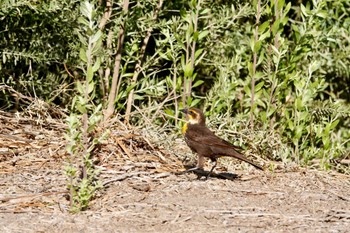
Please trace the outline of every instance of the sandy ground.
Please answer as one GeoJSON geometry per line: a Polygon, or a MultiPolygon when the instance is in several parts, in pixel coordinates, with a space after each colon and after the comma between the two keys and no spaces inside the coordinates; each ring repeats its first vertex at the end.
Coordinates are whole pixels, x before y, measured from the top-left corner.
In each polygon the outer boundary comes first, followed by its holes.
{"type": "Polygon", "coordinates": [[[153,173],[130,171],[130,177],[121,181],[111,182],[105,189],[101,190],[93,201],[89,210],[73,215],[68,213],[68,202],[63,194],[58,193],[65,190],[65,178],[60,171],[49,170],[33,171],[28,170],[2,175],[1,179],[0,232],[191,232],[195,230],[201,232],[264,232],[349,232],[350,226],[350,201],[349,197],[350,185],[349,177],[327,174],[315,171],[303,171],[283,173],[256,172],[242,173],[239,177],[232,180],[213,178],[206,180],[199,180],[195,174],[179,175],[168,173],[153,173]],[[31,179],[39,172],[46,176],[40,181],[31,179]]]}

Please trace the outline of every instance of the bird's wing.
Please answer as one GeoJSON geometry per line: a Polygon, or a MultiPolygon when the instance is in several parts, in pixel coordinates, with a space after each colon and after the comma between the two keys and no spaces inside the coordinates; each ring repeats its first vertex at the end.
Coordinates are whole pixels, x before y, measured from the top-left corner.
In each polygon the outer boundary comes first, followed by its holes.
{"type": "MultiPolygon", "coordinates": [[[[259,169],[264,170],[264,168],[259,165],[258,165],[251,161],[239,152],[237,151],[241,150],[241,148],[233,145],[230,143],[220,138],[207,128],[205,127],[197,127],[193,126],[191,127],[196,127],[191,130],[188,130],[185,136],[190,140],[195,142],[199,144],[206,145],[210,147],[222,148],[226,148],[231,149],[229,154],[224,152],[226,150],[221,150],[223,156],[224,155],[234,157],[251,164],[252,165],[259,169]]],[[[220,152],[216,150],[215,150],[213,151],[220,152]]]]}
{"type": "Polygon", "coordinates": [[[192,132],[186,135],[186,137],[187,137],[191,140],[201,144],[204,144],[209,146],[213,146],[225,148],[231,148],[239,150],[242,150],[242,148],[235,146],[228,142],[222,139],[217,136],[211,131],[207,128],[202,127],[190,131],[192,132]]]}

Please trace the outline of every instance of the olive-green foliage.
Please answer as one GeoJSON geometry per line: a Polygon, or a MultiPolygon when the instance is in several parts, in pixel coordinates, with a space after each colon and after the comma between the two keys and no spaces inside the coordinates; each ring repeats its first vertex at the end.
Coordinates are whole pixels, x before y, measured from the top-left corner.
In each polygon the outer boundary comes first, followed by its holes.
{"type": "MultiPolygon", "coordinates": [[[[241,6],[237,8],[211,8],[220,12],[217,16],[235,15],[237,19],[229,28],[225,27],[219,30],[224,43],[217,45],[217,34],[212,33],[216,36],[208,41],[214,57],[208,60],[221,59],[212,65],[216,67],[217,78],[213,87],[209,92],[206,109],[217,114],[227,111],[234,113],[243,113],[239,117],[245,119],[245,127],[248,126],[248,112],[253,110],[255,118],[255,130],[263,129],[264,134],[262,138],[259,133],[251,132],[251,137],[257,137],[251,143],[260,145],[260,154],[264,154],[272,159],[285,160],[291,160],[308,164],[315,158],[320,159],[322,167],[328,167],[333,159],[346,157],[349,152],[349,122],[346,117],[349,113],[349,86],[344,84],[349,82],[349,65],[350,60],[347,56],[349,50],[348,23],[344,23],[339,27],[339,22],[334,20],[335,16],[341,14],[345,22],[349,22],[350,18],[349,3],[345,1],[334,2],[330,1],[307,2],[305,6],[301,4],[293,7],[291,2],[277,1],[272,0],[263,2],[261,6],[262,17],[256,32],[252,23],[257,9],[253,10],[250,5],[241,6]],[[255,75],[252,74],[252,53],[258,53],[257,71],[255,75]],[[319,102],[326,103],[328,111],[315,121],[320,108],[319,102]],[[254,77],[256,85],[254,92],[255,97],[253,109],[251,109],[251,81],[254,77]],[[271,146],[277,137],[280,142],[278,146],[271,146]],[[217,55],[218,51],[228,55],[221,58],[217,55]],[[254,34],[258,34],[258,41],[254,41],[254,34]],[[339,84],[330,80],[341,80],[339,84]],[[265,138],[270,140],[261,140],[265,138]]],[[[218,17],[212,17],[215,21],[218,17]]]]}
{"type": "MultiPolygon", "coordinates": [[[[334,160],[349,156],[349,143],[350,59],[350,3],[346,0],[294,1],[264,0],[258,8],[258,1],[186,1],[182,0],[165,1],[156,21],[152,19],[159,0],[130,2],[128,15],[122,13],[122,2],[113,4],[111,17],[102,32],[102,51],[100,69],[94,74],[96,87],[93,102],[105,106],[112,72],[107,82],[101,81],[107,68],[113,69],[120,25],[125,22],[125,34],[119,80],[119,88],[115,102],[117,111],[123,115],[128,94],[134,89],[134,107],[143,114],[133,114],[131,124],[144,124],[145,120],[158,124],[178,122],[159,114],[161,110],[172,117],[179,117],[179,108],[187,105],[204,107],[210,121],[229,131],[233,129],[245,134],[236,137],[249,139],[243,141],[260,155],[276,160],[294,161],[300,164],[309,164],[313,161],[321,161],[321,167],[326,168],[335,164],[334,160]],[[140,59],[143,40],[150,29],[152,32],[136,84],[131,81],[137,63],[140,59]],[[113,33],[112,46],[107,47],[108,33],[113,33]],[[258,10],[262,16],[255,22],[258,10]],[[253,63],[254,53],[257,57],[257,63],[253,63]],[[253,115],[253,129],[249,124],[253,115]],[[255,89],[250,85],[255,80],[255,89]]],[[[75,1],[42,1],[36,4],[26,1],[6,1],[1,4],[1,35],[6,39],[0,42],[2,81],[24,94],[34,95],[33,91],[42,98],[66,106],[78,90],[63,89],[63,85],[72,86],[79,79],[70,79],[62,64],[67,63],[70,71],[79,77],[85,77],[79,57],[80,41],[77,33],[73,33],[79,26],[77,20],[81,16],[75,1]]],[[[95,1],[99,21],[105,9],[104,1],[95,1]]],[[[12,101],[7,92],[2,92],[0,101],[11,108],[12,101]]]]}
{"type": "MultiPolygon", "coordinates": [[[[49,102],[54,102],[58,104],[68,104],[71,98],[69,90],[72,81],[64,70],[63,63],[69,63],[70,59],[76,60],[78,52],[77,47],[75,47],[76,37],[72,32],[77,25],[77,19],[79,15],[79,7],[78,1],[55,1],[4,0],[0,2],[0,53],[1,57],[0,68],[0,82],[11,86],[21,93],[32,97],[37,96],[49,102]]],[[[6,92],[0,93],[0,105],[7,109],[13,108],[14,101],[13,97],[6,92]]]]}

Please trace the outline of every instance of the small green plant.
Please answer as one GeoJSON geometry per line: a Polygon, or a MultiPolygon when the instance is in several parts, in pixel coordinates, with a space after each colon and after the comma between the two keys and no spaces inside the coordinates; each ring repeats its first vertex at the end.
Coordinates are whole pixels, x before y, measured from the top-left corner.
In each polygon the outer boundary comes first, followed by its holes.
{"type": "Polygon", "coordinates": [[[78,81],[76,84],[78,94],[74,98],[72,102],[72,108],[71,113],[67,120],[68,128],[66,135],[68,142],[67,150],[69,154],[68,163],[65,170],[68,178],[68,187],[70,191],[70,202],[71,212],[76,212],[86,209],[96,190],[101,187],[98,177],[99,171],[94,168],[92,154],[95,149],[97,144],[103,139],[107,132],[101,134],[100,136],[96,135],[96,127],[103,117],[101,112],[102,104],[94,105],[94,99],[96,87],[96,82],[94,78],[96,71],[100,68],[101,58],[102,33],[97,27],[96,21],[97,15],[96,11],[91,3],[87,2],[83,2],[80,8],[82,15],[79,19],[80,26],[76,31],[81,43],[80,56],[82,63],[82,68],[85,78],[82,82],[78,81]]]}

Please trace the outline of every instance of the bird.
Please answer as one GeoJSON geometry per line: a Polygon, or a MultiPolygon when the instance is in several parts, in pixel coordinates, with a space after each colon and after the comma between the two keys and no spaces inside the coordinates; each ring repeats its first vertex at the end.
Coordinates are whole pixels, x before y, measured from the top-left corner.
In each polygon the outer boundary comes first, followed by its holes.
{"type": "Polygon", "coordinates": [[[207,128],[203,111],[197,108],[192,107],[180,110],[185,114],[185,123],[182,128],[182,133],[184,137],[186,143],[192,151],[198,155],[198,158],[196,167],[189,169],[185,171],[204,170],[205,157],[209,158],[214,164],[207,176],[207,179],[213,171],[217,164],[217,158],[225,156],[232,157],[246,162],[252,165],[257,169],[264,170],[263,167],[253,162],[237,151],[241,148],[237,147],[215,135],[211,130],[207,128]]]}

